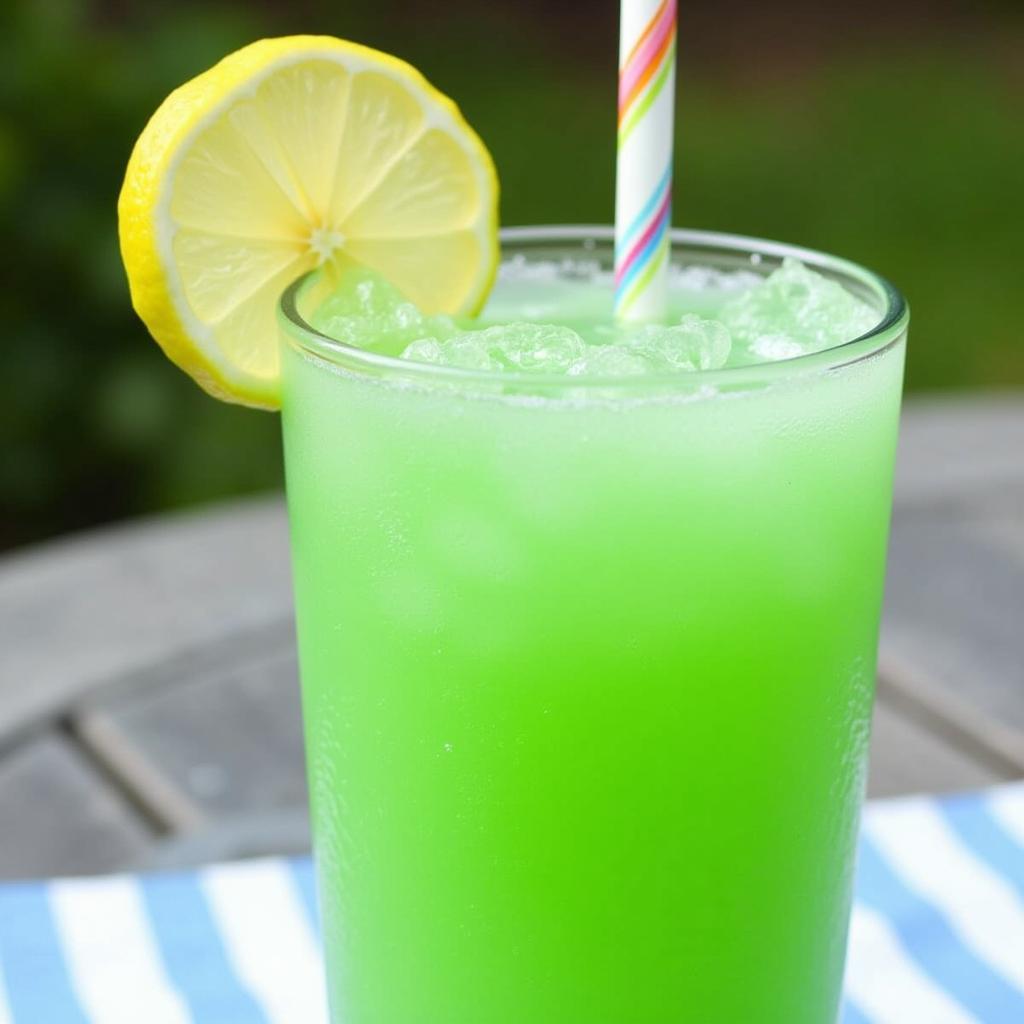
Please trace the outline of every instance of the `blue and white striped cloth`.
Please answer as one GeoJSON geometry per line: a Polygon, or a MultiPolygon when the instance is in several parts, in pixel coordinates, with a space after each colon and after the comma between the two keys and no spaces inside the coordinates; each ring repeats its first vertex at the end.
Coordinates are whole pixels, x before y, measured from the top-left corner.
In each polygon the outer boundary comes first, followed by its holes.
{"type": "MultiPolygon", "coordinates": [[[[312,874],[308,860],[276,860],[217,865],[189,873],[50,881],[0,886],[0,1024],[326,1024],[312,874]]],[[[1022,1024],[1024,1020],[1024,783],[960,797],[902,799],[870,803],[865,813],[846,982],[843,1024],[1022,1024]]]]}

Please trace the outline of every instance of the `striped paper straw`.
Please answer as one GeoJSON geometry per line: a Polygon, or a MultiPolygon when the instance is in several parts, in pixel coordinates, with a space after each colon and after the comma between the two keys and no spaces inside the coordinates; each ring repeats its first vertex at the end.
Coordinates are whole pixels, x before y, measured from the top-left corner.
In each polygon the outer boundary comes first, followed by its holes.
{"type": "Polygon", "coordinates": [[[675,53],[677,0],[621,0],[616,201],[615,313],[619,321],[647,321],[665,318],[672,183],[675,53]]]}

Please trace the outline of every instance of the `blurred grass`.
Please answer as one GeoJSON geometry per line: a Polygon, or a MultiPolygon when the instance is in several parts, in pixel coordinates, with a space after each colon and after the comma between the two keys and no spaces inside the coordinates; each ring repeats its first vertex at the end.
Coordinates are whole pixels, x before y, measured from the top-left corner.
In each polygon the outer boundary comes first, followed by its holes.
{"type": "MultiPolygon", "coordinates": [[[[7,258],[0,295],[7,372],[0,376],[0,509],[0,547],[113,518],[280,485],[278,418],[214,403],[166,362],[131,313],[116,246],[115,200],[131,144],[147,117],[169,89],[259,35],[305,30],[331,31],[399,52],[457,98],[495,155],[502,181],[504,223],[607,222],[612,209],[614,45],[569,62],[559,56],[568,40],[543,38],[539,18],[516,17],[508,5],[453,6],[453,15],[412,21],[385,5],[341,11],[312,5],[297,12],[249,4],[139,4],[130,16],[79,0],[18,0],[0,11],[0,206],[7,258]]],[[[800,70],[773,65],[767,49],[743,69],[690,68],[682,43],[675,223],[785,239],[837,252],[887,274],[908,294],[915,313],[907,385],[912,389],[1024,386],[1024,333],[1018,325],[1024,143],[1021,78],[1013,79],[1013,47],[965,46],[958,37],[916,45],[911,37],[800,70]]],[[[1004,41],[1021,40],[1019,12],[1006,7],[1004,41]]]]}

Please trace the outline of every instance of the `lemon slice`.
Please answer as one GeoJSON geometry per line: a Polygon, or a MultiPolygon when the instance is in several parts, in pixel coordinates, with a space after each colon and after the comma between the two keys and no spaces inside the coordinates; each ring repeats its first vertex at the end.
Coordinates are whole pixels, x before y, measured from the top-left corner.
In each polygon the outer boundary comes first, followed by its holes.
{"type": "Polygon", "coordinates": [[[277,408],[279,370],[276,305],[280,293],[296,277],[319,264],[340,270],[354,262],[378,271],[427,313],[472,314],[481,306],[492,283],[497,261],[497,178],[487,150],[453,104],[405,61],[332,36],[296,36],[258,41],[234,53],[169,95],[145,128],[132,153],[118,203],[120,242],[134,307],[166,354],[210,393],[223,399],[265,408],[277,408]]]}

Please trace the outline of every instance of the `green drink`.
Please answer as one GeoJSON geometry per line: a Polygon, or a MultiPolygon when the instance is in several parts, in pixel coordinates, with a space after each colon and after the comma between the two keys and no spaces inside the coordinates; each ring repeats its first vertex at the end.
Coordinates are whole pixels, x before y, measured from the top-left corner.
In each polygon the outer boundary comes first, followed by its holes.
{"type": "Polygon", "coordinates": [[[415,311],[375,308],[349,320],[366,351],[324,338],[305,324],[322,298],[315,280],[284,297],[283,413],[309,775],[332,1010],[337,1024],[831,1024],[837,1014],[872,691],[906,323],[903,301],[874,275],[828,256],[721,236],[677,236],[672,319],[694,312],[666,349],[662,336],[622,339],[608,328],[610,247],[600,231],[522,233],[506,245],[506,264],[483,319],[576,326],[583,350],[554,330],[532,346],[466,342],[465,325],[417,320],[415,311]],[[845,286],[807,284],[797,269],[757,285],[788,254],[845,286]],[[703,317],[721,317],[733,339],[724,352],[703,317]]]}

